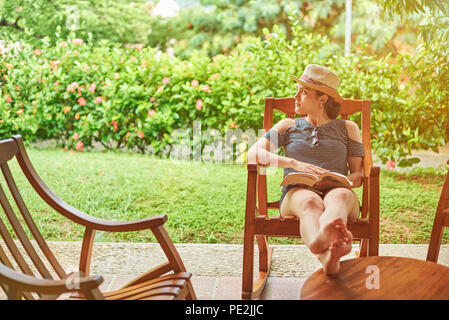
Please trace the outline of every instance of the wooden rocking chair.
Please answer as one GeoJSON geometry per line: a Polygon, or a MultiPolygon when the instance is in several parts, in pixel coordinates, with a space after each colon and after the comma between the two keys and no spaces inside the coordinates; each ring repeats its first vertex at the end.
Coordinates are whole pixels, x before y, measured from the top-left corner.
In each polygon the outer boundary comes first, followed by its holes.
{"type": "Polygon", "coordinates": [[[130,300],[157,299],[197,299],[190,279],[191,275],[186,269],[176,249],[163,226],[167,218],[166,214],[135,221],[118,222],[104,220],[90,216],[70,206],[55,195],[42,181],[33,167],[26,152],[21,136],[17,135],[12,138],[0,141],[0,165],[3,175],[20,212],[22,217],[18,217],[11,206],[3,189],[0,184],[0,202],[6,216],[16,236],[24,250],[20,250],[0,216],[0,233],[3,240],[0,244],[0,285],[6,293],[9,299],[57,299],[62,293],[72,292],[71,298],[90,299],[130,300]],[[113,292],[103,293],[97,288],[103,281],[101,276],[89,277],[89,271],[95,230],[115,232],[139,231],[139,230],[151,229],[165,254],[168,261],[138,277],[127,284],[122,288],[113,292]],[[34,189],[45,202],[58,212],[67,218],[85,227],[79,266],[79,274],[67,274],[57,260],[44,240],[26,206],[11,173],[8,163],[14,156],[16,158],[24,174],[34,189]],[[28,237],[22,225],[21,220],[25,222],[28,228],[47,260],[46,265],[28,237]],[[20,270],[15,270],[11,256],[20,270]],[[3,248],[3,244],[9,249],[10,255],[3,248]],[[48,264],[52,267],[54,271],[49,271],[48,264]]]}
{"type": "MultiPolygon", "coordinates": [[[[287,217],[283,218],[279,216],[268,217],[268,209],[279,210],[279,201],[267,202],[267,187],[265,169],[262,165],[248,163],[247,167],[248,173],[244,234],[242,292],[242,299],[257,299],[262,293],[266,284],[270,269],[273,248],[268,247],[267,237],[300,237],[299,219],[295,217],[287,217]],[[254,237],[256,237],[259,250],[259,278],[255,284],[253,275],[254,259],[254,237]]],[[[361,217],[354,223],[348,224],[348,228],[352,233],[355,240],[360,240],[360,256],[378,256],[379,232],[379,178],[380,168],[373,166],[372,159],[370,136],[370,101],[345,99],[340,112],[342,119],[347,119],[350,114],[361,113],[361,120],[362,140],[365,150],[363,188],[361,211],[361,217]]],[[[263,128],[267,131],[273,126],[273,110],[277,109],[285,114],[290,118],[294,118],[295,114],[294,98],[266,98],[263,128]]]]}
{"type": "MultiPolygon", "coordinates": [[[[437,208],[432,230],[431,235],[426,261],[431,261],[437,263],[438,261],[439,254],[443,233],[444,228],[449,226],[449,172],[448,170],[445,180],[437,208]]],[[[449,160],[447,162],[449,165],[449,160]]]]}

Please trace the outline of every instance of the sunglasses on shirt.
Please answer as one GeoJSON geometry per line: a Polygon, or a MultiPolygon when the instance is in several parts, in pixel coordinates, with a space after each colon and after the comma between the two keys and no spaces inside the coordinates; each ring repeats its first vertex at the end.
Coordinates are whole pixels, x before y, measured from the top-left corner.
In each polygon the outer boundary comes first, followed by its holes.
{"type": "Polygon", "coordinates": [[[311,145],[314,147],[318,146],[318,132],[317,128],[314,128],[310,137],[311,139],[312,137],[311,145]]]}

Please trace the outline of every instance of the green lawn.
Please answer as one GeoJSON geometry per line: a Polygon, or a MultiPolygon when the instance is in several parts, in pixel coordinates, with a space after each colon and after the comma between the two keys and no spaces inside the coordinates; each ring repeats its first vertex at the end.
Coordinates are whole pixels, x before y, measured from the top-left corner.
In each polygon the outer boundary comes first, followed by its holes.
{"type": "MultiPolygon", "coordinates": [[[[138,219],[163,213],[168,215],[166,227],[174,242],[189,243],[242,243],[246,189],[246,167],[237,165],[185,162],[176,162],[138,154],[105,152],[76,152],[56,150],[43,150],[28,148],[31,160],[44,182],[60,197],[73,206],[93,216],[120,221],[138,219]]],[[[381,171],[381,222],[380,243],[428,243],[434,216],[444,177],[424,170],[416,170],[408,175],[385,171],[381,171]]],[[[35,194],[22,175],[16,173],[15,177],[23,196],[46,240],[81,240],[83,229],[55,212],[35,194]]],[[[154,242],[151,232],[142,231],[134,233],[115,233],[97,232],[95,241],[111,241],[154,242]]],[[[269,201],[277,200],[281,194],[279,185],[283,169],[279,169],[268,179],[269,201]]],[[[301,243],[296,239],[273,238],[272,243],[301,243]]],[[[13,170],[19,168],[14,159],[11,165],[13,170]]],[[[449,233],[445,232],[445,243],[448,243],[449,233]]],[[[0,179],[3,189],[7,185],[0,179]]],[[[273,210],[272,215],[279,214],[273,210]]],[[[357,191],[360,197],[361,188],[357,191]]]]}

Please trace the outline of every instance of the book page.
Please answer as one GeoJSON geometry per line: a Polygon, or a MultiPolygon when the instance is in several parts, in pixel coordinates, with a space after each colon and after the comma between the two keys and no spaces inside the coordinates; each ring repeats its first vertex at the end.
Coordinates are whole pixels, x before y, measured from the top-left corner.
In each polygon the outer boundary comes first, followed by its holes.
{"type": "Polygon", "coordinates": [[[291,173],[286,176],[282,182],[281,185],[282,186],[293,184],[301,184],[305,185],[312,186],[318,181],[318,177],[316,175],[309,173],[299,172],[295,172],[297,173],[291,173]]]}
{"type": "Polygon", "coordinates": [[[328,173],[322,174],[318,179],[318,181],[327,180],[335,180],[340,182],[346,185],[352,186],[353,184],[345,175],[338,173],[334,172],[330,172],[328,173]]]}

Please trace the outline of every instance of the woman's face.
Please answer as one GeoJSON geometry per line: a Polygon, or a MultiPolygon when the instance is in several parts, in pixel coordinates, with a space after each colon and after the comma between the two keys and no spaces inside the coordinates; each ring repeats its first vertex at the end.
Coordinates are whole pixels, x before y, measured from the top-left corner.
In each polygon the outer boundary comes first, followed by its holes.
{"type": "Polygon", "coordinates": [[[317,109],[319,104],[319,100],[316,96],[315,90],[305,87],[298,83],[297,88],[297,92],[294,97],[295,101],[295,112],[298,114],[308,114],[312,111],[317,109]]]}

